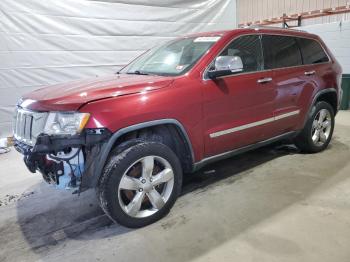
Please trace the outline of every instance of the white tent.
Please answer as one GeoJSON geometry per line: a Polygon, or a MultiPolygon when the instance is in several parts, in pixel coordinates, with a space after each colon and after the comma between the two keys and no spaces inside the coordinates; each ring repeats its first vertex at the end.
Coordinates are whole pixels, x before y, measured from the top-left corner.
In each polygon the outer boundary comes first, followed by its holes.
{"type": "Polygon", "coordinates": [[[113,73],[141,53],[159,42],[181,35],[193,32],[235,28],[236,24],[236,0],[177,0],[163,1],[159,0],[101,1],[75,0],[0,0],[0,138],[10,134],[14,105],[21,95],[34,89],[44,86],[79,78],[113,73]]]}

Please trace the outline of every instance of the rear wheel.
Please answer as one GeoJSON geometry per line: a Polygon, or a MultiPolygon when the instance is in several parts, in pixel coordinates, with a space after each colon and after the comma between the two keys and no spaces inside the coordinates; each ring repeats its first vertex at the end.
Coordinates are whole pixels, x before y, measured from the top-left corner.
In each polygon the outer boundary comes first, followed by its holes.
{"type": "Polygon", "coordinates": [[[160,143],[148,142],[142,142],[124,150],[120,153],[111,157],[105,168],[99,184],[98,193],[100,204],[104,211],[112,220],[125,226],[134,228],[144,226],[152,223],[158,220],[168,213],[180,192],[182,183],[182,171],[180,162],[172,150],[168,147],[160,143]]]}
{"type": "Polygon", "coordinates": [[[301,133],[297,136],[296,140],[296,144],[301,150],[305,152],[314,153],[319,152],[325,149],[328,145],[331,139],[333,133],[334,125],[334,111],[331,105],[324,101],[320,101],[313,107],[312,112],[304,128],[301,133]]]}

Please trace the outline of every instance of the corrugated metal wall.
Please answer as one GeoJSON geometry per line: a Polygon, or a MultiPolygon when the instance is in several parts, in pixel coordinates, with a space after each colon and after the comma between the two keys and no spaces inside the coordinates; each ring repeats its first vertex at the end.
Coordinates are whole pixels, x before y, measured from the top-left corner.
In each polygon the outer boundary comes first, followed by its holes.
{"type": "MultiPolygon", "coordinates": [[[[288,15],[293,14],[315,10],[340,6],[345,6],[349,0],[237,0],[238,20],[238,24],[243,23],[278,17],[280,17],[285,13],[288,15]]],[[[302,25],[318,24],[323,23],[329,23],[344,20],[350,20],[350,13],[345,14],[341,14],[310,19],[302,20],[302,25]]]]}

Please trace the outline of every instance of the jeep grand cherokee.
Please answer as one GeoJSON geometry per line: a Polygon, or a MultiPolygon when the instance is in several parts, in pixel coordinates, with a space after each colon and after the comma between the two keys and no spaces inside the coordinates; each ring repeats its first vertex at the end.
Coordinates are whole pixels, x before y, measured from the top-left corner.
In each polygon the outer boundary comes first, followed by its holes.
{"type": "Polygon", "coordinates": [[[167,214],[180,193],[183,174],[195,171],[209,163],[286,138],[294,140],[296,145],[303,151],[313,153],[324,150],[330,142],[334,126],[334,117],[338,110],[341,96],[341,67],[322,41],[318,36],[294,30],[255,28],[247,28],[235,30],[196,34],[178,38],[150,50],[132,62],[115,75],[41,88],[22,97],[17,105],[14,129],[15,148],[24,155],[24,162],[32,173],[39,171],[47,182],[58,188],[71,189],[79,192],[95,187],[101,207],[112,220],[129,227],[141,227],[152,223],[167,214]]]}

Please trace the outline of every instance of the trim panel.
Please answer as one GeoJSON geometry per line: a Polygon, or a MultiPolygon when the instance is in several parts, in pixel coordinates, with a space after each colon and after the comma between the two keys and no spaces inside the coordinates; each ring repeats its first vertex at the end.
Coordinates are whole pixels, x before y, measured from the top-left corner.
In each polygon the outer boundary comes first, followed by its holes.
{"type": "Polygon", "coordinates": [[[262,125],[276,121],[299,114],[300,112],[300,110],[296,110],[290,112],[273,117],[262,120],[244,125],[228,129],[220,131],[213,133],[209,134],[210,138],[214,138],[222,136],[228,134],[244,130],[250,128],[262,125]]]}
{"type": "Polygon", "coordinates": [[[285,118],[292,116],[297,115],[300,113],[300,110],[296,110],[294,111],[293,111],[283,114],[276,116],[274,118],[275,121],[285,118]]]}
{"type": "Polygon", "coordinates": [[[240,148],[235,149],[231,151],[226,152],[216,155],[205,158],[200,161],[195,163],[192,171],[196,171],[208,164],[221,160],[229,158],[239,154],[247,152],[270,144],[280,140],[287,139],[291,138],[296,135],[297,131],[293,131],[262,141],[240,148]]]}

